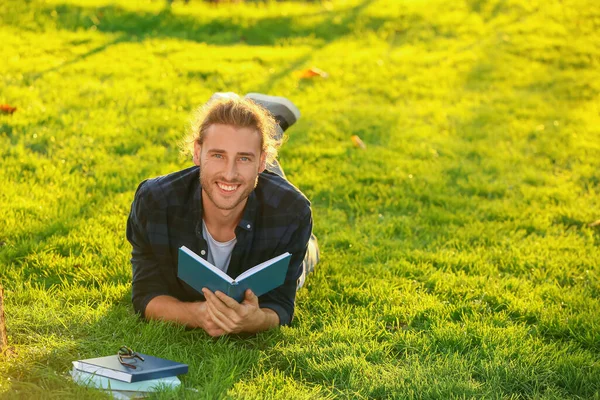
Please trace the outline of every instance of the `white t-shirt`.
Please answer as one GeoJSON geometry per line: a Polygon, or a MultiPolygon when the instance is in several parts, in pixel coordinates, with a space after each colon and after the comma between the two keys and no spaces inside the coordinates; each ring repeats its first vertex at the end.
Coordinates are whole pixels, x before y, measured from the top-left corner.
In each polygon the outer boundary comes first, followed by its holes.
{"type": "Polygon", "coordinates": [[[208,245],[208,252],[207,261],[211,263],[224,272],[227,272],[233,249],[237,241],[236,237],[226,242],[221,242],[217,241],[212,237],[205,224],[204,220],[202,220],[203,228],[203,236],[208,245]]]}

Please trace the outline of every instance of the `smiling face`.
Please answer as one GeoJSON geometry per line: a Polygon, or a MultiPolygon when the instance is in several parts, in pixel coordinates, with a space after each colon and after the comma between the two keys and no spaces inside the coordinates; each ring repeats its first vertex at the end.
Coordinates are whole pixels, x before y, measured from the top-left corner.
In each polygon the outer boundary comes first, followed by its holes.
{"type": "Polygon", "coordinates": [[[202,145],[196,142],[194,149],[194,163],[200,167],[200,177],[203,193],[203,204],[205,212],[214,210],[242,212],[245,206],[247,198],[256,186],[259,173],[265,169],[265,155],[261,148],[261,138],[258,132],[252,128],[238,127],[220,124],[214,124],[209,127],[204,135],[202,145]]]}

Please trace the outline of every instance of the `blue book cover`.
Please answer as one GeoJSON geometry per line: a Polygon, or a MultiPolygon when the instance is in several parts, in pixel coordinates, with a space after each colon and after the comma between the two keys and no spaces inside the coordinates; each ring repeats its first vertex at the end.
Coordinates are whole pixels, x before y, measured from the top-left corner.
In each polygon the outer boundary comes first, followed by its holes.
{"type": "Polygon", "coordinates": [[[225,273],[184,246],[179,249],[178,266],[178,277],[199,292],[205,287],[214,292],[220,291],[235,299],[239,302],[243,300],[245,291],[250,288],[255,295],[259,296],[276,288],[284,283],[290,260],[291,254],[287,252],[253,267],[233,279],[225,273]]]}
{"type": "Polygon", "coordinates": [[[75,369],[97,375],[126,382],[136,382],[178,375],[185,374],[188,372],[188,365],[177,362],[139,353],[143,357],[145,361],[135,359],[126,361],[131,363],[135,363],[135,369],[125,366],[120,363],[117,355],[74,361],[73,365],[75,369]]]}

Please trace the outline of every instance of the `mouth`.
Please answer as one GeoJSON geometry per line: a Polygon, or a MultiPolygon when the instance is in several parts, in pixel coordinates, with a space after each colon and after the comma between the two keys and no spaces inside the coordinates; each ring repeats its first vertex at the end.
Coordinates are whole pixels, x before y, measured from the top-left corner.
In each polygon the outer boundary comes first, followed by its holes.
{"type": "Polygon", "coordinates": [[[221,191],[227,194],[229,194],[233,193],[238,189],[240,185],[238,184],[228,184],[221,182],[216,182],[216,184],[221,191]]]}

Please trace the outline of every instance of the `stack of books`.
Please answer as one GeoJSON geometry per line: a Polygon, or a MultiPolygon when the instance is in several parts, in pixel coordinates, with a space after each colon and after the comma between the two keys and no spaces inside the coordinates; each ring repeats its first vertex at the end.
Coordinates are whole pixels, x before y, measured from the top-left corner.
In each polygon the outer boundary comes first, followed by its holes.
{"type": "Polygon", "coordinates": [[[123,399],[142,398],[160,389],[166,388],[170,389],[177,388],[181,383],[177,376],[188,372],[188,365],[139,353],[145,361],[135,360],[135,369],[122,365],[119,360],[117,355],[74,361],[71,375],[76,383],[85,386],[97,388],[106,392],[116,399],[123,399]]]}

